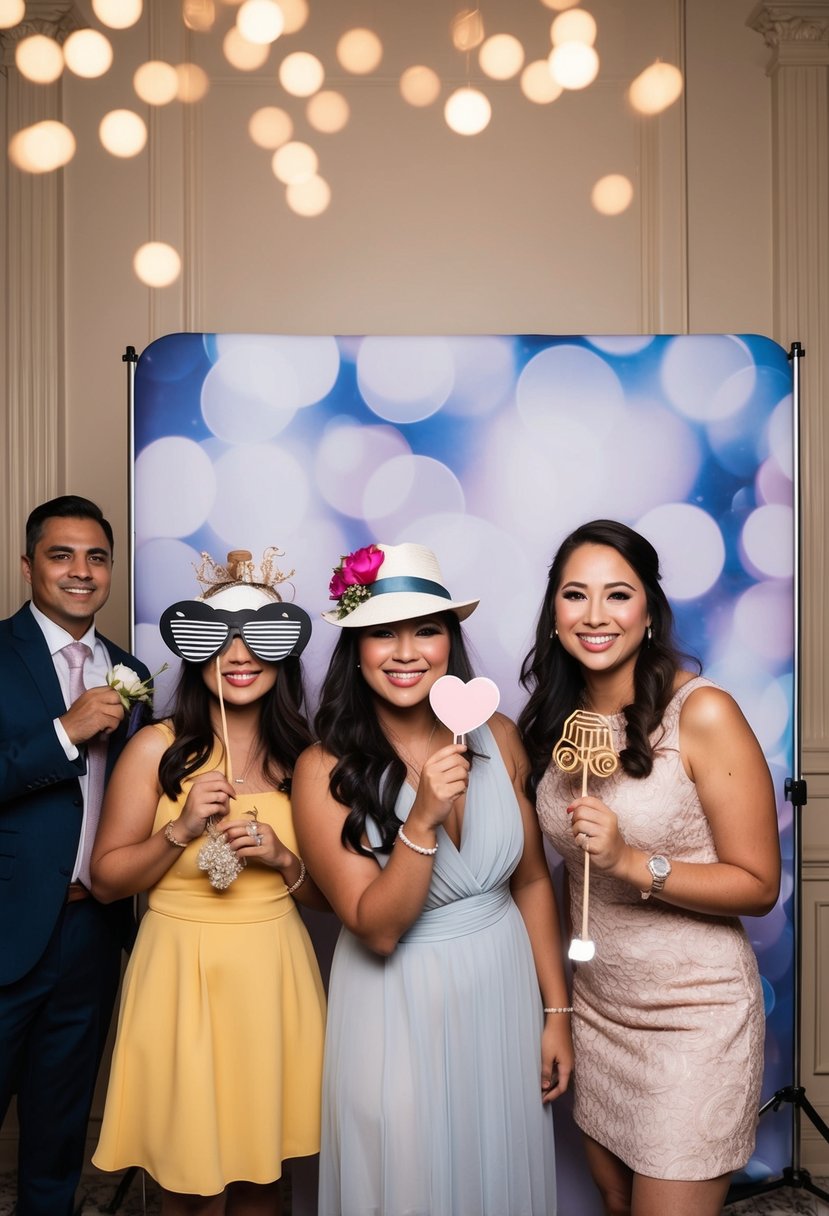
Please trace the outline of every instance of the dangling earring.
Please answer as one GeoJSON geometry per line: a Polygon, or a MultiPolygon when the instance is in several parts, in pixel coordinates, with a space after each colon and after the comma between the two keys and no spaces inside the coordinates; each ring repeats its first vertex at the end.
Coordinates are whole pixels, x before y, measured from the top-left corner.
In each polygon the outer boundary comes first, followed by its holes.
{"type": "Polygon", "coordinates": [[[549,635],[550,639],[557,638],[558,636],[558,631],[555,627],[549,635]]]}
{"type": "Polygon", "coordinates": [[[646,631],[646,636],[648,644],[650,644],[652,640],[653,634],[652,627],[648,624],[646,631]]]}

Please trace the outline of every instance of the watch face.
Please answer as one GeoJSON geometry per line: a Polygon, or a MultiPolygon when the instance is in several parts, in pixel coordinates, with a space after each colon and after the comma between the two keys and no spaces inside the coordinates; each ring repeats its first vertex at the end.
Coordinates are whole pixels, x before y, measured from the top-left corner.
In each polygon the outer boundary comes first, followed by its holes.
{"type": "Polygon", "coordinates": [[[665,880],[671,872],[671,866],[667,859],[662,856],[658,855],[651,858],[648,863],[648,867],[654,878],[665,880]]]}

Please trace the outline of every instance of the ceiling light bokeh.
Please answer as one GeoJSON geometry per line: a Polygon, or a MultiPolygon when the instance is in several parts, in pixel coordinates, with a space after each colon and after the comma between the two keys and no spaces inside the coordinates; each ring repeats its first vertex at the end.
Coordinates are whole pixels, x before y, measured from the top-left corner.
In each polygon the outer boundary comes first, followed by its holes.
{"type": "Polygon", "coordinates": [[[76,148],[74,133],[64,124],[53,120],[44,120],[19,131],[12,136],[9,145],[9,158],[16,167],[26,172],[39,174],[50,172],[67,164],[73,158],[76,148]]]}
{"type": "Polygon", "coordinates": [[[433,104],[437,99],[441,90],[441,80],[434,70],[424,65],[413,65],[405,70],[401,76],[399,85],[401,94],[405,101],[416,107],[423,107],[433,104]]]}
{"type": "Polygon", "coordinates": [[[347,125],[350,115],[350,107],[345,97],[338,92],[331,90],[324,90],[309,99],[306,109],[306,116],[309,123],[315,130],[328,134],[337,133],[347,125]]]}
{"type": "Polygon", "coordinates": [[[551,40],[554,46],[567,42],[582,42],[591,47],[595,42],[597,31],[597,25],[593,16],[584,9],[574,8],[569,11],[562,13],[553,20],[550,31],[551,40]]]}
{"type": "Polygon", "coordinates": [[[456,133],[467,136],[478,134],[485,129],[491,118],[491,105],[488,99],[481,91],[468,86],[465,86],[454,91],[447,100],[444,109],[444,115],[448,126],[456,133]]]}
{"type": "Polygon", "coordinates": [[[110,42],[100,31],[89,29],[79,29],[70,34],[65,41],[62,48],[65,64],[76,76],[89,79],[99,78],[107,72],[113,61],[113,50],[110,42]]]}
{"type": "Polygon", "coordinates": [[[171,64],[158,60],[143,63],[135,72],[133,78],[133,87],[138,97],[149,105],[162,106],[174,101],[178,93],[179,83],[176,70],[171,64]]]}
{"type": "Polygon", "coordinates": [[[322,63],[316,56],[308,52],[297,51],[288,55],[279,66],[278,75],[281,84],[285,91],[296,97],[309,97],[320,89],[324,81],[325,71],[322,63]]]}
{"type": "Polygon", "coordinates": [[[470,51],[480,46],[484,39],[485,35],[483,20],[479,8],[462,10],[456,14],[451,23],[451,35],[453,44],[458,51],[465,52],[470,51]]]}
{"type": "Polygon", "coordinates": [[[209,32],[215,23],[216,13],[214,0],[182,0],[182,19],[186,27],[195,32],[209,32]]]}
{"type": "Polygon", "coordinates": [[[675,66],[667,63],[657,62],[648,67],[634,79],[628,91],[628,98],[634,109],[643,114],[652,115],[662,112],[675,102],[682,93],[683,79],[681,71],[675,66]]]}
{"type": "Polygon", "coordinates": [[[283,13],[284,21],[284,34],[295,33],[305,25],[308,19],[309,11],[307,0],[278,0],[283,13]]]}
{"type": "Polygon", "coordinates": [[[609,216],[615,216],[624,212],[630,205],[634,193],[632,184],[626,176],[619,174],[611,174],[603,177],[596,182],[591,192],[591,202],[595,210],[601,214],[609,216]]]}
{"type": "Polygon", "coordinates": [[[61,76],[64,66],[63,53],[58,43],[53,39],[41,34],[34,34],[20,40],[15,47],[15,62],[18,69],[24,77],[34,83],[43,84],[52,83],[61,76]]]}
{"type": "Polygon", "coordinates": [[[143,0],[92,0],[92,7],[95,14],[102,23],[112,29],[125,29],[135,25],[142,15],[143,7],[143,0]]]}
{"type": "Polygon", "coordinates": [[[226,32],[222,45],[223,54],[229,63],[239,71],[254,71],[264,65],[270,53],[270,44],[254,44],[243,38],[235,24],[226,32]]]}
{"type": "Polygon", "coordinates": [[[284,18],[282,10],[276,0],[245,0],[238,11],[236,21],[237,28],[244,39],[255,44],[272,44],[282,34],[284,27],[284,18]]]}
{"type": "Polygon", "coordinates": [[[314,217],[326,210],[330,203],[331,197],[331,190],[329,184],[317,174],[305,181],[288,185],[286,191],[286,200],[289,206],[296,214],[308,217],[314,217]]]}
{"type": "Polygon", "coordinates": [[[316,175],[319,163],[317,154],[311,146],[301,141],[291,141],[278,148],[272,159],[272,172],[284,185],[297,185],[309,180],[316,175]]]}
{"type": "Polygon", "coordinates": [[[0,0],[0,29],[11,28],[18,24],[23,18],[25,14],[25,4],[24,0],[0,0]]]}
{"type": "Polygon", "coordinates": [[[130,158],[141,152],[146,144],[147,138],[147,128],[143,118],[134,112],[126,109],[119,109],[108,112],[102,119],[99,125],[99,139],[106,151],[119,158],[130,158]]]}
{"type": "Polygon", "coordinates": [[[186,63],[175,66],[178,84],[176,97],[180,101],[187,104],[193,104],[203,99],[209,90],[209,79],[207,73],[199,65],[191,63],[186,63]]]}
{"type": "Polygon", "coordinates": [[[580,90],[590,85],[597,76],[599,68],[599,58],[594,48],[583,43],[570,41],[555,46],[548,59],[549,67],[554,80],[566,90],[580,90]]]}
{"type": "Polygon", "coordinates": [[[548,104],[556,100],[563,93],[563,88],[552,76],[548,59],[534,61],[525,67],[521,75],[520,86],[525,98],[536,104],[548,104]]]}
{"type": "Polygon", "coordinates": [[[267,106],[259,109],[252,114],[248,126],[248,131],[253,142],[258,146],[267,150],[274,150],[290,140],[293,133],[293,121],[288,113],[279,107],[267,106]]]}
{"type": "Polygon", "coordinates": [[[138,248],[133,259],[133,267],[136,275],[141,282],[150,287],[161,288],[171,285],[179,276],[181,271],[181,259],[177,251],[167,243],[159,242],[148,242],[138,248]]]}
{"type": "Polygon", "coordinates": [[[492,79],[501,80],[511,79],[521,71],[525,58],[524,48],[518,38],[508,33],[499,33],[491,36],[484,41],[479,50],[479,63],[483,72],[492,79]]]}
{"type": "Polygon", "coordinates": [[[382,60],[383,48],[381,40],[374,31],[364,28],[352,28],[342,35],[337,43],[336,54],[339,63],[346,71],[359,75],[365,75],[375,70],[382,60]]]}

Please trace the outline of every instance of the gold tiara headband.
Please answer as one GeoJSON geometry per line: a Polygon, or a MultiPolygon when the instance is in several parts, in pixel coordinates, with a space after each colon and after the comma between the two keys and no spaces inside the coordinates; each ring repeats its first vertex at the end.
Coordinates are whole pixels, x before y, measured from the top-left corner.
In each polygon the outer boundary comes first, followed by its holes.
{"type": "Polygon", "coordinates": [[[207,595],[231,584],[245,583],[255,586],[265,587],[275,591],[276,587],[294,577],[295,569],[283,574],[276,564],[276,559],[285,555],[277,546],[269,546],[265,550],[258,566],[254,563],[251,552],[247,550],[235,550],[229,553],[225,564],[218,563],[206,552],[201,553],[201,563],[194,567],[197,580],[207,595]]]}

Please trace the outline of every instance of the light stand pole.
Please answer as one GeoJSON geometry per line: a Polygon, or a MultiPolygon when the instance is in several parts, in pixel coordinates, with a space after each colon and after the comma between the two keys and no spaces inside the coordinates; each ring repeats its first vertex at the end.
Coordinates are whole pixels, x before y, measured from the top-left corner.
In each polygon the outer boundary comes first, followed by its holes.
{"type": "Polygon", "coordinates": [[[801,543],[802,507],[800,483],[800,361],[806,353],[799,342],[792,342],[789,354],[792,365],[793,395],[794,555],[794,631],[792,760],[793,775],[785,780],[785,796],[793,808],[793,869],[792,920],[794,959],[792,1083],[779,1089],[759,1110],[759,1118],[770,1110],[777,1112],[784,1103],[791,1104],[792,1126],[792,1145],[791,1164],[783,1169],[782,1177],[761,1182],[735,1185],[729,1191],[726,1204],[787,1187],[803,1189],[827,1202],[829,1194],[813,1182],[809,1171],[801,1167],[801,1136],[800,1113],[804,1112],[825,1141],[829,1144],[829,1128],[808,1100],[801,1078],[802,921],[802,810],[807,801],[806,783],[802,776],[801,757],[801,655],[802,591],[801,543]]]}

